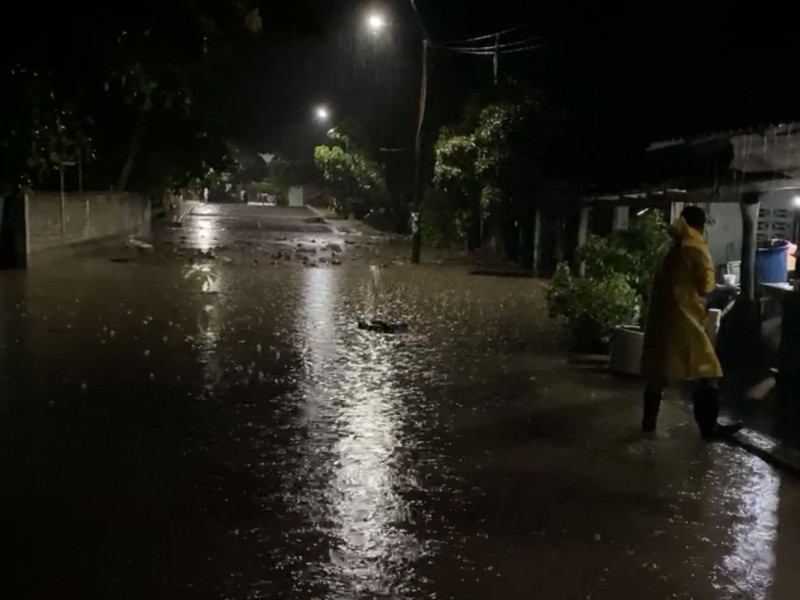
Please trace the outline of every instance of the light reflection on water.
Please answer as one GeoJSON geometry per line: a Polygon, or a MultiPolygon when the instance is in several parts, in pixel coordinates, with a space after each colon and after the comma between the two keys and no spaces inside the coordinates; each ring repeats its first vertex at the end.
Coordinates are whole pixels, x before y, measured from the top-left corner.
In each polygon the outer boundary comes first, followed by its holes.
{"type": "Polygon", "coordinates": [[[213,263],[201,263],[188,266],[184,272],[184,277],[197,291],[205,299],[197,313],[196,328],[196,336],[189,339],[198,351],[198,357],[204,367],[206,390],[211,391],[219,384],[224,371],[219,350],[223,318],[219,298],[219,293],[223,285],[224,269],[218,269],[213,263]]]}
{"type": "Polygon", "coordinates": [[[214,239],[218,233],[217,220],[210,218],[198,218],[196,221],[196,228],[192,229],[192,245],[202,251],[208,251],[216,245],[214,239]]]}
{"type": "Polygon", "coordinates": [[[748,592],[750,598],[760,600],[766,598],[774,580],[773,573],[775,565],[775,546],[777,534],[779,499],[781,480],[775,470],[756,457],[748,455],[742,458],[748,470],[740,485],[731,490],[737,502],[737,521],[731,528],[733,544],[731,551],[723,559],[722,565],[731,582],[729,592],[748,592]]]}
{"type": "Polygon", "coordinates": [[[414,536],[401,531],[394,526],[405,519],[403,502],[395,488],[399,475],[396,462],[403,416],[402,403],[405,394],[397,388],[395,373],[399,338],[384,337],[356,330],[355,323],[335,320],[338,290],[338,271],[311,269],[307,271],[304,299],[304,329],[302,335],[307,344],[305,367],[308,386],[305,392],[309,453],[325,453],[324,478],[318,499],[324,508],[321,514],[314,507],[308,516],[327,529],[330,537],[328,560],[321,566],[332,591],[389,594],[389,580],[397,582],[397,564],[415,559],[419,545],[414,536]]]}

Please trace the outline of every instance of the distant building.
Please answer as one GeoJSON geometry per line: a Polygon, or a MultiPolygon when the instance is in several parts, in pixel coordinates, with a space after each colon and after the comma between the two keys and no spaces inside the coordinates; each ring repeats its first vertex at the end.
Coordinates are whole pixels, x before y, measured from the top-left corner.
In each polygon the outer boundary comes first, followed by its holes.
{"type": "Polygon", "coordinates": [[[300,207],[305,206],[306,200],[306,190],[304,186],[293,186],[289,188],[288,199],[288,207],[300,207]]]}

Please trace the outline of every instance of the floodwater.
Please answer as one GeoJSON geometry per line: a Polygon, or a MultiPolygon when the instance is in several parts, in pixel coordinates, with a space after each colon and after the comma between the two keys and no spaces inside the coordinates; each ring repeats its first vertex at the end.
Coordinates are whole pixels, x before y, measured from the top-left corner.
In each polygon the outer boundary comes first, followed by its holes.
{"type": "Polygon", "coordinates": [[[399,266],[371,246],[345,245],[340,235],[288,220],[276,223],[208,209],[157,242],[157,252],[121,264],[100,256],[23,273],[0,273],[0,528],[2,597],[36,598],[303,599],[319,598],[478,599],[795,599],[800,585],[800,485],[740,449],[700,441],[687,415],[674,404],[665,406],[659,437],[645,440],[637,431],[638,395],[635,385],[611,380],[605,373],[568,365],[544,310],[544,288],[533,280],[472,277],[460,266],[399,266]],[[300,260],[275,259],[256,244],[263,228],[288,248],[341,243],[341,266],[303,267],[300,260]],[[408,334],[386,335],[358,329],[358,320],[376,316],[409,323],[408,334]],[[178,247],[207,249],[220,240],[229,245],[210,258],[176,254],[178,247]]]}

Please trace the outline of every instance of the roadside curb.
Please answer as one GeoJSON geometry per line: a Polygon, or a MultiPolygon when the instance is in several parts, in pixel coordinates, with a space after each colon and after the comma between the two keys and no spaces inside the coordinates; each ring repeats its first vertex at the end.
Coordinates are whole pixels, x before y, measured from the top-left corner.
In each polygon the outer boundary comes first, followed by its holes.
{"type": "MultiPolygon", "coordinates": [[[[733,445],[737,446],[759,458],[774,467],[787,472],[800,478],[800,451],[794,449],[784,445],[775,438],[751,429],[746,428],[728,440],[733,445]]],[[[692,410],[686,402],[676,401],[675,403],[688,415],[692,415],[692,410]]]]}
{"type": "Polygon", "coordinates": [[[785,446],[773,438],[746,428],[731,439],[732,443],[757,456],[769,464],[777,468],[788,472],[800,478],[800,451],[785,446]]]}

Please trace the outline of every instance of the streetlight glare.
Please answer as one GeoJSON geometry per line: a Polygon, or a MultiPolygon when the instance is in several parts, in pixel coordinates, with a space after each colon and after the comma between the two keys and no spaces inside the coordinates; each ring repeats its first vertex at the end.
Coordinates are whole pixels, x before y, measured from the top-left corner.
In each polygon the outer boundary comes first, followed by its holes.
{"type": "Polygon", "coordinates": [[[330,117],[330,113],[327,107],[323,106],[318,106],[315,110],[315,115],[318,121],[328,121],[330,117]]]}
{"type": "Polygon", "coordinates": [[[371,33],[378,34],[386,28],[387,24],[386,20],[382,14],[378,13],[370,13],[367,17],[367,26],[371,33]]]}

